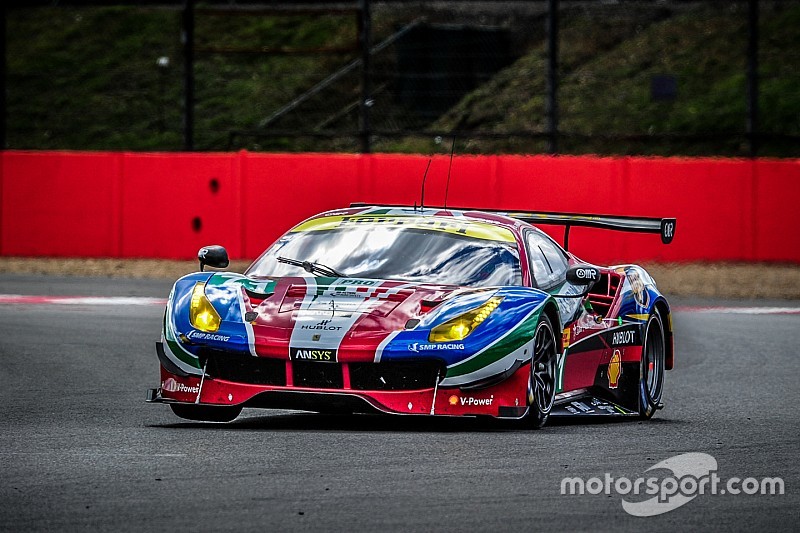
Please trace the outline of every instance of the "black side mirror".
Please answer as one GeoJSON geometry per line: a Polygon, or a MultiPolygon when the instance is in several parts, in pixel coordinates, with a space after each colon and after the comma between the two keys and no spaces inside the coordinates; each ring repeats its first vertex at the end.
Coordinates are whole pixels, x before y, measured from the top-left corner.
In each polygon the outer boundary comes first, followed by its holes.
{"type": "Polygon", "coordinates": [[[198,251],[198,259],[200,263],[200,270],[203,271],[206,265],[216,268],[226,268],[229,264],[229,260],[227,251],[223,246],[215,245],[205,246],[198,251]]]}
{"type": "Polygon", "coordinates": [[[600,278],[601,273],[598,268],[584,264],[581,264],[570,267],[567,271],[566,276],[567,281],[575,285],[583,285],[587,286],[587,292],[600,278]]]}

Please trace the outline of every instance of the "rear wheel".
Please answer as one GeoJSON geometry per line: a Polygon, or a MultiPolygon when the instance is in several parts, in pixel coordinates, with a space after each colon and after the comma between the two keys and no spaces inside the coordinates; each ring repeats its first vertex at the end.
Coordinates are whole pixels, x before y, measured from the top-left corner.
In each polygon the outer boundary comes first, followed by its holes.
{"type": "Polygon", "coordinates": [[[183,404],[170,404],[170,407],[175,415],[182,418],[195,421],[222,422],[229,422],[233,420],[242,412],[242,406],[214,406],[183,404]]]}
{"type": "Polygon", "coordinates": [[[663,390],[665,363],[665,355],[666,347],[663,323],[659,313],[655,311],[650,316],[646,326],[641,361],[639,391],[640,396],[639,407],[639,414],[643,419],[651,418],[660,405],[663,390]]]}
{"type": "Polygon", "coordinates": [[[537,429],[543,427],[546,422],[553,405],[555,394],[557,343],[552,325],[548,317],[543,313],[536,328],[534,339],[534,347],[531,364],[531,370],[528,388],[528,403],[529,407],[526,419],[530,426],[537,429]]]}

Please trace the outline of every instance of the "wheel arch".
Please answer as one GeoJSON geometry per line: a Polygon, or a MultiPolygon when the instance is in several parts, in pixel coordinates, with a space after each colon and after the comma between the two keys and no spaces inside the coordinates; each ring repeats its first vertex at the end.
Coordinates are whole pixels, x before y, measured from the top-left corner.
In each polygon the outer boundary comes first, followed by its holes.
{"type": "Polygon", "coordinates": [[[671,312],[667,303],[663,298],[657,300],[653,307],[654,311],[657,311],[661,317],[664,329],[666,347],[664,370],[671,370],[674,365],[674,353],[673,330],[671,312]]]}
{"type": "Polygon", "coordinates": [[[563,326],[560,322],[560,316],[557,305],[554,300],[550,299],[545,305],[542,314],[548,317],[552,326],[557,345],[557,353],[563,353],[563,326]]]}

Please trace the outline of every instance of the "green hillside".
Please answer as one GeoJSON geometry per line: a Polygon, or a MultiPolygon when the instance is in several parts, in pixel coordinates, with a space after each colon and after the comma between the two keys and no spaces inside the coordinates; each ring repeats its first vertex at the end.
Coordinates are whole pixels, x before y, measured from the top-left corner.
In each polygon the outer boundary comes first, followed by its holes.
{"type": "MultiPolygon", "coordinates": [[[[747,153],[742,139],[714,140],[645,139],[640,142],[591,138],[612,134],[624,135],[695,134],[743,132],[745,128],[745,84],[747,33],[744,6],[732,6],[726,10],[704,9],[675,14],[643,26],[638,18],[613,18],[614,25],[598,21],[594,13],[571,15],[561,30],[560,130],[590,136],[562,140],[560,148],[565,153],[711,154],[730,155],[747,153]],[[668,73],[677,77],[677,98],[673,101],[651,101],[650,84],[652,76],[668,73]]],[[[545,129],[545,47],[541,44],[468,96],[431,127],[438,130],[482,129],[497,132],[545,129]]],[[[800,5],[784,9],[762,11],[760,30],[760,119],[763,132],[800,135],[800,72],[794,67],[800,63],[800,5]]],[[[467,148],[471,152],[522,151],[544,151],[544,141],[504,139],[468,141],[467,148]]],[[[777,156],[800,156],[799,143],[771,141],[762,146],[762,153],[777,156]]],[[[409,138],[399,146],[413,150],[430,149],[430,141],[409,138]]]]}
{"type": "MultiPolygon", "coordinates": [[[[11,10],[8,15],[8,143],[10,148],[49,149],[86,149],[179,150],[182,145],[182,119],[183,69],[180,12],[174,9],[109,7],[101,8],[46,8],[11,10]],[[156,65],[159,57],[169,57],[169,67],[162,69],[156,65]]],[[[355,40],[355,20],[351,17],[334,16],[318,17],[230,17],[197,15],[195,29],[197,54],[195,64],[196,108],[196,146],[201,149],[224,149],[230,129],[251,127],[282,103],[299,94],[338,65],[334,58],[314,56],[203,53],[203,49],[256,49],[279,47],[306,49],[355,40]]]]}
{"type": "MultiPolygon", "coordinates": [[[[559,144],[562,153],[734,155],[746,154],[744,136],[722,137],[744,132],[747,29],[744,2],[723,8],[634,9],[615,7],[563,9],[560,28],[560,130],[567,133],[559,144]],[[651,79],[661,75],[674,76],[678,88],[675,100],[652,100],[651,79]],[[672,138],[671,134],[697,135],[691,140],[672,138]]],[[[47,8],[9,10],[7,38],[8,88],[7,147],[19,149],[80,149],[177,150],[182,146],[182,68],[179,11],[165,8],[47,8]],[[168,67],[156,66],[159,57],[169,57],[168,67]]],[[[299,51],[351,47],[356,41],[357,24],[353,15],[216,16],[202,13],[197,16],[196,109],[195,146],[200,149],[226,150],[231,130],[253,130],[260,121],[357,56],[356,51],[322,55],[309,53],[234,53],[243,49],[299,51]]],[[[545,51],[542,32],[537,28],[519,50],[519,58],[423,129],[434,131],[466,130],[496,133],[495,139],[465,139],[462,152],[542,152],[544,140],[505,135],[507,132],[544,132],[545,51]]],[[[763,2],[760,29],[760,129],[766,133],[800,135],[800,4],[763,2]]],[[[331,87],[329,91],[281,119],[280,129],[320,130],[319,116],[342,114],[331,126],[352,133],[357,122],[353,105],[358,96],[358,77],[356,72],[331,87]]],[[[343,136],[339,139],[241,138],[231,148],[258,150],[357,150],[357,141],[343,136]]],[[[374,83],[382,106],[375,109],[374,121],[379,129],[390,129],[412,111],[393,100],[391,75],[374,83]]],[[[376,139],[375,150],[414,152],[445,151],[450,143],[437,144],[428,136],[376,139]]],[[[403,26],[413,15],[399,8],[376,11],[374,44],[403,26]]],[[[764,155],[800,156],[800,142],[768,140],[761,149],[764,155]]],[[[392,52],[375,57],[382,70],[392,68],[392,52]]]]}

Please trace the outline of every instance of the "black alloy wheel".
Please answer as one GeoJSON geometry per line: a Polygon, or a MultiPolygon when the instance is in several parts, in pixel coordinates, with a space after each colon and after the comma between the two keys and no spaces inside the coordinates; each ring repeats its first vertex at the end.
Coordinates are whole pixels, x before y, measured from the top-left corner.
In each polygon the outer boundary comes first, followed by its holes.
{"type": "Polygon", "coordinates": [[[528,399],[529,409],[526,417],[532,427],[538,429],[544,426],[554,403],[556,384],[556,363],[558,347],[552,325],[547,315],[542,314],[534,334],[534,352],[532,357],[531,368],[528,390],[528,399]]]}

